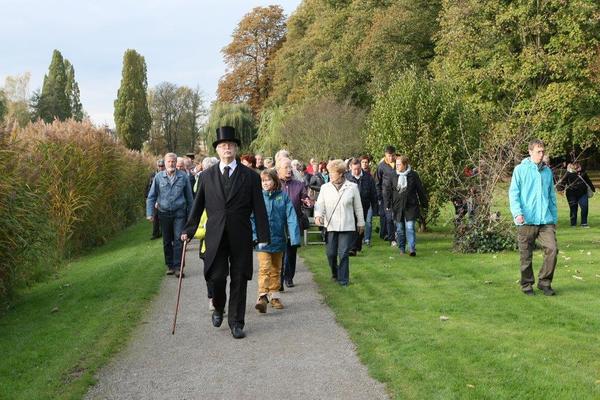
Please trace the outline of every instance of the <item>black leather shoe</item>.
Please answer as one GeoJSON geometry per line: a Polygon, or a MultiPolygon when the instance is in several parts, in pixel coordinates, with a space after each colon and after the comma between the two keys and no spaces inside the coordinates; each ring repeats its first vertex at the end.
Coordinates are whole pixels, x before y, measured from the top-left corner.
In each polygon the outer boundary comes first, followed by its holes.
{"type": "Polygon", "coordinates": [[[214,310],[212,316],[212,323],[214,327],[220,327],[223,321],[223,312],[221,312],[214,310]]]}
{"type": "Polygon", "coordinates": [[[412,251],[414,252],[410,252],[409,255],[411,257],[415,257],[416,256],[416,252],[412,251]]]}
{"type": "Polygon", "coordinates": [[[237,326],[230,329],[233,337],[237,339],[240,339],[245,337],[246,336],[242,328],[237,326]]]}
{"type": "Polygon", "coordinates": [[[286,282],[286,286],[289,288],[291,288],[295,286],[293,282],[293,280],[289,279],[291,280],[287,280],[286,282]]]}
{"type": "Polygon", "coordinates": [[[535,294],[533,290],[534,289],[530,289],[528,290],[524,290],[523,293],[528,296],[534,296],[535,294]]]}
{"type": "Polygon", "coordinates": [[[544,292],[542,293],[547,296],[553,296],[556,294],[554,290],[549,286],[538,286],[538,289],[544,292]]]}
{"type": "Polygon", "coordinates": [[[283,282],[279,288],[279,292],[283,292],[285,291],[283,282]]]}

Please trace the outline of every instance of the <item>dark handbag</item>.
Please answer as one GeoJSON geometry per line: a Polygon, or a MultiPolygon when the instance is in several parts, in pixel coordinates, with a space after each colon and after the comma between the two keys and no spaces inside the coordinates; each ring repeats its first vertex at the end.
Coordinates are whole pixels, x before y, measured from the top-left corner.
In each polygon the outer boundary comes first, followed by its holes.
{"type": "Polygon", "coordinates": [[[299,221],[300,230],[301,232],[310,228],[310,222],[308,216],[304,213],[302,212],[300,216],[299,221]]]}

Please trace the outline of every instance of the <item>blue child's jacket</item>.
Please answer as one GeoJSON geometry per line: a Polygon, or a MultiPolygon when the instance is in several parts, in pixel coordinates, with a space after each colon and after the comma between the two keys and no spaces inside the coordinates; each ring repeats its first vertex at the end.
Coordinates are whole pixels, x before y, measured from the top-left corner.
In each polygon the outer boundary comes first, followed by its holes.
{"type": "MultiPolygon", "coordinates": [[[[299,246],[301,242],[301,238],[297,215],[292,203],[287,194],[281,191],[268,192],[263,190],[263,197],[268,215],[270,231],[270,243],[264,247],[257,248],[257,251],[275,253],[285,251],[288,237],[292,246],[299,246]]],[[[253,238],[256,242],[257,237],[256,234],[254,217],[253,214],[251,218],[253,233],[253,238]]]]}

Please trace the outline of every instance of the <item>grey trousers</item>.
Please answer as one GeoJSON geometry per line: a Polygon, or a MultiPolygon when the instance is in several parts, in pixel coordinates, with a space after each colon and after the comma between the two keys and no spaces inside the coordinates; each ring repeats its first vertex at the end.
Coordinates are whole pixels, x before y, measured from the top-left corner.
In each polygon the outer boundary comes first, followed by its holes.
{"type": "Polygon", "coordinates": [[[540,270],[538,274],[538,287],[550,287],[556,265],[558,251],[556,237],[556,228],[554,224],[549,224],[545,225],[523,225],[518,227],[518,245],[520,253],[521,287],[523,291],[531,290],[535,281],[533,272],[532,263],[533,254],[536,238],[543,251],[543,262],[540,270]]]}

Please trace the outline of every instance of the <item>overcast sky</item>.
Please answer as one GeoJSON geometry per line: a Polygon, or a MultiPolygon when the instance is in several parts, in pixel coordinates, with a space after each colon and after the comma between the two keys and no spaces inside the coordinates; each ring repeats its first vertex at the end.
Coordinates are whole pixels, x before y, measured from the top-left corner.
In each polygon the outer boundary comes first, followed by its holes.
{"type": "Polygon", "coordinates": [[[79,0],[0,0],[2,19],[0,26],[0,86],[3,86],[6,75],[18,75],[27,71],[31,73],[30,91],[40,88],[51,60],[52,51],[57,48],[74,66],[84,109],[96,124],[107,123],[113,127],[113,103],[120,83],[123,53],[127,48],[135,49],[146,58],[149,87],[164,81],[192,87],[199,86],[208,102],[214,100],[218,80],[225,72],[221,49],[231,41],[231,34],[242,17],[254,7],[280,4],[288,17],[302,0],[137,0],[105,0],[101,1],[79,0]]]}

